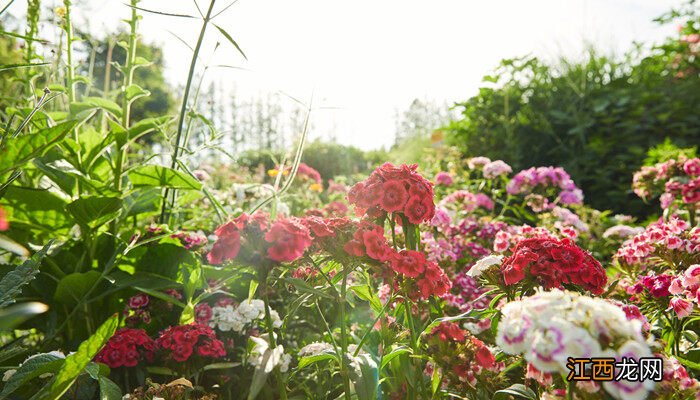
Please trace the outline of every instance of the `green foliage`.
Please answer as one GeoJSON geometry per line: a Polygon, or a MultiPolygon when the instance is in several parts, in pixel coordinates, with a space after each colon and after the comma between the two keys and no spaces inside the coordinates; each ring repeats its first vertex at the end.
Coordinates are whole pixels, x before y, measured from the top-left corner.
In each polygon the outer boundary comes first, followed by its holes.
{"type": "Polygon", "coordinates": [[[457,105],[463,115],[446,128],[450,141],[470,155],[483,155],[508,162],[517,170],[533,166],[550,165],[563,166],[582,189],[593,207],[637,214],[647,213],[646,206],[630,192],[630,176],[641,165],[647,150],[669,137],[681,147],[700,143],[700,121],[696,112],[700,104],[700,78],[696,73],[681,77],[674,73],[671,50],[659,46],[649,56],[639,59],[634,52],[620,61],[591,51],[583,61],[561,60],[558,65],[546,63],[534,57],[503,60],[493,75],[484,78],[485,84],[474,97],[457,105]]]}
{"type": "Polygon", "coordinates": [[[667,137],[665,141],[649,149],[646,157],[644,160],[644,165],[650,166],[673,159],[677,159],[682,155],[688,158],[692,158],[697,157],[697,146],[688,147],[686,148],[681,148],[677,146],[667,137]]]}
{"type": "MultiPolygon", "coordinates": [[[[302,161],[318,171],[324,179],[331,179],[341,175],[349,176],[360,173],[365,173],[376,165],[381,156],[377,157],[377,153],[366,153],[354,147],[333,143],[314,141],[307,146],[302,157],[302,161]]],[[[252,171],[262,165],[266,171],[275,168],[285,155],[281,152],[275,152],[268,150],[249,150],[242,153],[237,160],[237,164],[247,168],[252,171]]]]}

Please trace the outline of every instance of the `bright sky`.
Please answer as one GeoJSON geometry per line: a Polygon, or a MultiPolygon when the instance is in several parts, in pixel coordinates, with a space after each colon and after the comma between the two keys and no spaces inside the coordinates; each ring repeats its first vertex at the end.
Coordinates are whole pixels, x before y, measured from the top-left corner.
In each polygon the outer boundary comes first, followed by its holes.
{"type": "MultiPolygon", "coordinates": [[[[562,54],[580,56],[587,40],[605,52],[621,52],[629,48],[633,41],[655,41],[673,33],[674,26],[660,27],[651,20],[680,2],[676,0],[375,0],[240,0],[214,21],[232,35],[247,54],[249,61],[245,62],[213,27],[207,33],[203,59],[208,60],[213,45],[218,39],[222,44],[212,64],[232,64],[249,70],[219,69],[210,73],[210,79],[227,88],[235,86],[242,97],[281,91],[306,102],[314,97],[314,137],[328,137],[333,129],[339,142],[370,150],[393,143],[395,111],[406,109],[414,98],[450,103],[467,98],[475,93],[484,75],[489,73],[501,59],[529,54],[552,57],[562,54]]],[[[145,14],[142,24],[142,36],[163,46],[166,58],[167,78],[184,85],[191,51],[167,31],[172,31],[194,45],[201,21],[145,14]]],[[[121,0],[75,1],[94,31],[114,31],[130,11],[121,0]]],[[[198,15],[193,2],[188,0],[143,0],[140,7],[176,13],[198,15]]],[[[18,0],[10,9],[20,14],[26,5],[18,0]]],[[[215,11],[224,8],[232,0],[216,0],[215,11]]],[[[205,12],[208,0],[199,0],[200,6],[205,12]]]]}

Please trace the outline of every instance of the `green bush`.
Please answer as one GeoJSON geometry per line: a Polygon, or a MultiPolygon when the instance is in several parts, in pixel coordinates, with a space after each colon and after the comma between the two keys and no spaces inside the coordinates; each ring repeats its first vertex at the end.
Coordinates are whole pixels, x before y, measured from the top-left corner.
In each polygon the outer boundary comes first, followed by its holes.
{"type": "MultiPolygon", "coordinates": [[[[688,44],[679,39],[670,39],[643,58],[637,57],[643,49],[638,49],[621,59],[614,59],[591,52],[586,60],[578,62],[562,60],[556,66],[533,57],[504,60],[492,75],[484,78],[489,84],[481,88],[477,95],[457,105],[461,110],[461,118],[451,122],[446,129],[450,141],[469,155],[482,155],[508,162],[517,170],[540,165],[558,165],[564,167],[586,194],[588,203],[597,208],[642,215],[649,211],[646,205],[630,191],[631,176],[643,163],[648,149],[670,139],[681,148],[700,143],[700,118],[697,112],[700,106],[700,79],[698,75],[698,57],[694,57],[688,44]]],[[[698,18],[692,15],[683,35],[698,31],[698,18]]]]}

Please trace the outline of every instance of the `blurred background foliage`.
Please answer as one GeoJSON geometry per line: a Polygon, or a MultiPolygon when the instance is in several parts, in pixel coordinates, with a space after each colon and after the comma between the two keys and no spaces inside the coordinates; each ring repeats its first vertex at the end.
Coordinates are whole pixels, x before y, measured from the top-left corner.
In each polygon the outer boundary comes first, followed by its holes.
{"type": "Polygon", "coordinates": [[[681,9],[672,11],[658,19],[658,23],[667,23],[680,18],[679,35],[651,48],[640,45],[633,51],[620,57],[602,55],[592,48],[581,61],[562,59],[555,62],[548,62],[530,56],[505,60],[488,76],[478,94],[455,105],[462,115],[447,125],[448,140],[468,155],[484,155],[493,159],[502,159],[511,164],[515,170],[541,165],[562,165],[584,191],[590,206],[643,216],[653,210],[632,193],[630,187],[632,173],[645,163],[673,156],[685,148],[688,154],[700,141],[700,83],[697,35],[700,22],[694,2],[690,2],[681,9]]]}

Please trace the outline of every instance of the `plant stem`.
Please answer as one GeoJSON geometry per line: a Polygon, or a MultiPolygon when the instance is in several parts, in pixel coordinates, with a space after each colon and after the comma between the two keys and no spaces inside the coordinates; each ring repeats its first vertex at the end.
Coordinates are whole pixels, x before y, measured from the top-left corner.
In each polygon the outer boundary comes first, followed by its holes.
{"type": "MultiPolygon", "coordinates": [[[[184,93],[178,121],[178,126],[172,158],[171,164],[171,168],[175,169],[177,165],[177,161],[181,146],[185,147],[186,143],[180,143],[182,137],[187,108],[189,94],[191,89],[192,83],[199,54],[207,27],[210,21],[211,14],[216,0],[211,0],[206,16],[204,17],[198,40],[192,56],[184,93]]],[[[166,188],[161,207],[160,223],[164,223],[166,215],[167,201],[170,189],[166,188]]]]}
{"type": "MultiPolygon", "coordinates": [[[[135,67],[134,62],[136,56],[138,16],[136,6],[140,0],[131,0],[131,6],[132,14],[129,23],[130,27],[130,31],[128,49],[124,71],[122,94],[122,116],[121,123],[123,128],[128,131],[130,120],[130,113],[131,103],[127,97],[127,89],[132,85],[135,67]]],[[[122,188],[122,172],[124,168],[124,161],[127,155],[128,141],[128,134],[124,143],[117,143],[117,156],[115,168],[115,191],[120,192],[122,188]]]]}
{"type": "MultiPolygon", "coordinates": [[[[66,53],[67,57],[66,78],[66,88],[69,101],[69,106],[76,101],[75,84],[75,74],[73,62],[73,51],[72,47],[73,37],[73,31],[71,17],[71,0],[64,0],[65,14],[64,29],[66,33],[66,53]]],[[[77,146],[76,154],[79,170],[82,166],[82,158],[79,143],[79,132],[77,127],[73,129],[73,138],[77,146]]],[[[80,197],[80,179],[76,180],[77,192],[78,197],[80,197]]]]}
{"type": "Polygon", "coordinates": [[[350,380],[346,364],[347,348],[348,344],[346,323],[345,308],[347,289],[347,279],[348,271],[347,267],[343,264],[341,291],[339,301],[340,326],[341,330],[341,352],[340,356],[341,362],[341,374],[343,378],[344,388],[345,393],[344,396],[346,400],[350,400],[351,396],[350,380]]]}
{"type": "MultiPolygon", "coordinates": [[[[277,342],[274,333],[274,327],[272,321],[270,310],[268,290],[268,283],[267,279],[268,271],[261,272],[261,287],[265,310],[265,319],[267,327],[268,337],[268,341],[271,351],[277,347],[277,342]]],[[[274,368],[274,373],[275,379],[277,382],[280,399],[285,400],[287,399],[286,387],[283,379],[281,373],[278,368],[274,368]]]]}

